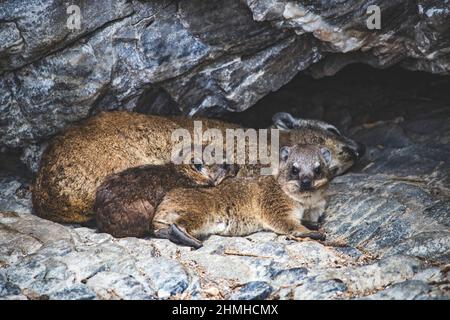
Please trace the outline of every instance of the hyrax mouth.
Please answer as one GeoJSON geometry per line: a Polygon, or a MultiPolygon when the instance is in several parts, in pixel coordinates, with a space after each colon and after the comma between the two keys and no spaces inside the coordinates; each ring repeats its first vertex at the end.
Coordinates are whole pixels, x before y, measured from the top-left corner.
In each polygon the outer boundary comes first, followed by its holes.
{"type": "Polygon", "coordinates": [[[302,186],[301,184],[297,184],[296,186],[298,190],[298,192],[302,194],[302,196],[309,196],[313,193],[317,191],[319,191],[327,187],[329,180],[325,178],[321,178],[323,179],[319,179],[312,181],[311,186],[307,188],[303,187],[302,186]]]}

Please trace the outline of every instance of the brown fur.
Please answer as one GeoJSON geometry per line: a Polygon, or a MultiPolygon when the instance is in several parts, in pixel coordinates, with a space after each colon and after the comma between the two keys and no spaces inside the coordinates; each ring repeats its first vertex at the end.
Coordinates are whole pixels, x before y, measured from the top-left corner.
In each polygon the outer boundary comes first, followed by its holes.
{"type": "Polygon", "coordinates": [[[237,178],[229,179],[215,188],[203,189],[175,189],[167,194],[157,209],[154,219],[154,230],[157,235],[163,229],[175,224],[192,236],[200,238],[213,234],[232,236],[243,236],[259,231],[267,230],[282,234],[287,234],[299,237],[323,238],[322,234],[310,230],[301,224],[301,220],[305,211],[315,209],[318,203],[324,201],[323,193],[331,176],[324,159],[318,147],[312,146],[295,146],[290,148],[288,159],[280,162],[280,169],[276,176],[268,176],[253,178],[237,178]],[[303,190],[298,183],[307,177],[312,181],[313,188],[309,190],[303,190]],[[299,164],[302,169],[297,175],[292,175],[291,169],[295,162],[299,164]],[[321,169],[320,173],[312,173],[316,163],[320,164],[321,169]]]}
{"type": "Polygon", "coordinates": [[[180,165],[169,164],[165,165],[149,165],[132,168],[110,176],[103,182],[97,190],[94,206],[98,230],[109,233],[116,237],[141,237],[148,234],[155,209],[167,192],[176,187],[190,187],[215,186],[228,176],[236,174],[234,167],[223,165],[202,166],[200,171],[192,165],[180,165]]]}
{"type": "MultiPolygon", "coordinates": [[[[171,134],[176,128],[184,128],[193,131],[193,119],[177,117],[170,118],[132,113],[124,111],[115,111],[102,113],[70,128],[66,132],[52,140],[43,155],[33,191],[33,206],[36,214],[41,217],[63,223],[84,223],[93,217],[93,206],[96,189],[108,175],[120,172],[128,168],[150,164],[169,164],[172,147],[171,134]]],[[[289,145],[316,141],[328,146],[337,162],[337,166],[341,169],[350,167],[354,162],[350,153],[343,149],[350,144],[344,138],[333,135],[326,131],[312,127],[295,129],[280,133],[281,143],[289,145]]],[[[236,125],[217,120],[203,119],[203,130],[210,128],[217,128],[224,132],[228,128],[238,128],[236,125]]],[[[243,166],[240,176],[255,175],[255,166],[243,166]]]]}

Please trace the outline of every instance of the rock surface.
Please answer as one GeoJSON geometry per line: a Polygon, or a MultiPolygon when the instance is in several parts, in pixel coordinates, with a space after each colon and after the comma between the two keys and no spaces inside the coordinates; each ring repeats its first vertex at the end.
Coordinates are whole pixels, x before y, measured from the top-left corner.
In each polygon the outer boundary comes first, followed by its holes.
{"type": "Polygon", "coordinates": [[[450,226],[449,210],[450,188],[450,169],[448,165],[450,133],[449,118],[418,120],[421,116],[416,114],[416,118],[396,123],[388,121],[352,129],[359,137],[365,137],[368,148],[367,154],[355,171],[334,179],[329,192],[329,202],[323,227],[328,237],[326,242],[306,241],[297,242],[272,233],[262,232],[245,237],[230,237],[210,236],[199,250],[178,246],[166,240],[129,238],[119,239],[79,226],[64,226],[30,215],[29,192],[27,179],[4,175],[0,182],[1,197],[0,230],[0,299],[297,299],[450,299],[450,226]],[[391,128],[396,132],[403,132],[405,144],[399,143],[399,135],[393,136],[391,128]]]}
{"type": "Polygon", "coordinates": [[[450,69],[450,4],[448,0],[392,1],[349,1],[227,0],[139,1],[135,0],[91,1],[72,1],[80,7],[80,29],[69,28],[73,13],[67,13],[68,4],[57,1],[31,1],[7,0],[0,7],[0,150],[21,149],[26,157],[41,143],[70,124],[102,110],[119,109],[131,109],[145,112],[213,115],[227,111],[244,111],[267,94],[276,90],[291,80],[299,71],[307,69],[316,77],[334,74],[348,63],[361,62],[384,68],[398,63],[407,68],[448,75],[450,69]],[[369,30],[367,8],[374,4],[379,5],[381,16],[381,29],[369,30]]]}
{"type": "Polygon", "coordinates": [[[0,299],[395,299],[450,299],[450,107],[449,78],[395,70],[348,73],[347,68],[332,77],[313,81],[306,73],[318,77],[332,75],[349,63],[362,62],[379,67],[387,67],[397,63],[406,68],[442,74],[449,72],[449,1],[377,1],[382,10],[382,30],[371,31],[365,27],[367,5],[374,1],[315,1],[256,0],[116,1],[79,1],[82,15],[81,30],[68,30],[66,8],[57,1],[24,1],[8,0],[0,8],[0,299]],[[129,238],[119,239],[77,225],[66,226],[40,219],[32,214],[30,196],[32,179],[21,162],[35,171],[47,138],[74,122],[103,110],[123,109],[166,114],[178,113],[214,115],[226,111],[247,111],[221,115],[248,126],[261,127],[269,125],[273,112],[286,111],[302,117],[324,119],[367,145],[366,157],[351,172],[334,180],[329,191],[329,202],[323,227],[328,237],[325,243],[310,241],[296,242],[274,234],[263,232],[240,238],[211,236],[200,250],[177,246],[166,240],[129,238]],[[282,89],[256,103],[258,99],[288,83],[282,89]]]}

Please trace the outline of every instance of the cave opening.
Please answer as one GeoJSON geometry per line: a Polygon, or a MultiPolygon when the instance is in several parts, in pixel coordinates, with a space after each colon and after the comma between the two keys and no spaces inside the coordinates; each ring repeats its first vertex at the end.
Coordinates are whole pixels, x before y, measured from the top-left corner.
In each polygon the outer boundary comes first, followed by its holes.
{"type": "MultiPolygon", "coordinates": [[[[365,167],[385,167],[384,173],[410,175],[432,173],[434,169],[448,163],[446,156],[450,150],[450,76],[441,76],[418,71],[410,71],[396,66],[384,69],[378,69],[362,64],[354,64],[346,67],[333,76],[315,79],[306,72],[301,72],[288,83],[278,90],[265,96],[252,107],[240,113],[228,113],[220,117],[227,120],[237,122],[247,127],[262,128],[272,125],[272,115],[280,111],[292,113],[295,117],[309,119],[319,119],[335,125],[343,134],[367,145],[367,153],[354,170],[361,170],[365,167]],[[403,161],[405,158],[417,158],[418,164],[414,166],[415,161],[403,161]]],[[[449,176],[444,170],[439,176],[449,176]]]]}
{"type": "Polygon", "coordinates": [[[396,66],[384,69],[378,69],[362,64],[353,64],[344,68],[335,75],[316,79],[311,76],[307,71],[300,73],[280,89],[265,96],[252,107],[242,112],[225,114],[221,117],[250,127],[262,128],[271,125],[271,118],[274,113],[282,111],[291,113],[296,116],[311,119],[319,119],[332,123],[345,132],[351,128],[366,123],[373,123],[379,121],[388,121],[401,117],[405,120],[431,118],[449,117],[450,104],[450,76],[441,76],[419,71],[410,71],[396,66]]]}

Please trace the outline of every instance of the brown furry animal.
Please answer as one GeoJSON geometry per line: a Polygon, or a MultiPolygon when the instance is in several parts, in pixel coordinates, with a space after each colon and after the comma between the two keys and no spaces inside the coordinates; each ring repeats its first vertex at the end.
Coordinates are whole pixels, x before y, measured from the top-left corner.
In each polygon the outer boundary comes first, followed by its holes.
{"type": "MultiPolygon", "coordinates": [[[[53,139],[43,154],[32,195],[34,211],[40,217],[63,223],[84,223],[93,218],[93,206],[96,190],[107,176],[135,166],[154,164],[166,164],[170,162],[172,146],[171,135],[175,129],[184,128],[192,132],[194,119],[178,117],[161,117],[121,111],[104,112],[81,123],[70,127],[67,131],[53,139]]],[[[298,143],[312,143],[325,146],[331,151],[333,158],[331,169],[337,176],[352,166],[360,154],[358,144],[347,138],[340,136],[334,127],[322,122],[296,119],[284,113],[274,116],[276,126],[286,131],[280,132],[280,145],[292,145],[298,143]]],[[[229,128],[237,128],[237,125],[211,119],[202,119],[203,129],[216,128],[224,132],[229,128]]],[[[240,171],[243,176],[252,174],[251,166],[244,166],[240,171]]]]}
{"type": "Polygon", "coordinates": [[[103,182],[97,190],[94,206],[94,210],[99,231],[108,233],[116,237],[140,237],[148,235],[150,226],[155,209],[167,192],[176,187],[198,187],[215,186],[228,176],[232,176],[236,174],[235,166],[225,165],[216,165],[204,166],[200,164],[183,165],[175,165],[171,163],[166,165],[149,165],[132,168],[110,176],[103,182]]]}
{"type": "Polygon", "coordinates": [[[296,237],[309,237],[315,239],[324,239],[324,235],[319,232],[310,230],[300,223],[305,213],[312,210],[323,211],[325,206],[324,193],[331,176],[328,166],[331,160],[331,155],[329,149],[308,145],[300,145],[291,147],[283,147],[280,152],[280,165],[279,172],[274,176],[267,176],[256,178],[239,178],[229,179],[215,188],[190,190],[181,188],[175,189],[168,193],[158,207],[153,221],[155,235],[173,240],[169,235],[176,233],[185,233],[187,241],[180,243],[191,246],[198,247],[202,244],[197,239],[213,234],[229,236],[243,236],[259,231],[269,230],[281,234],[287,234],[296,237]]]}

